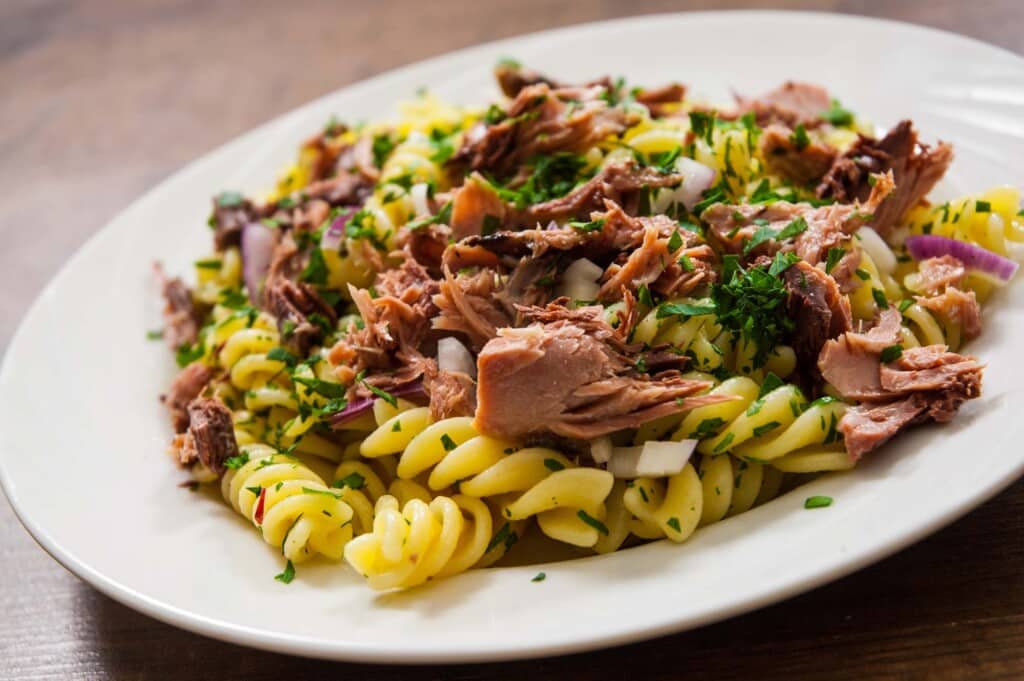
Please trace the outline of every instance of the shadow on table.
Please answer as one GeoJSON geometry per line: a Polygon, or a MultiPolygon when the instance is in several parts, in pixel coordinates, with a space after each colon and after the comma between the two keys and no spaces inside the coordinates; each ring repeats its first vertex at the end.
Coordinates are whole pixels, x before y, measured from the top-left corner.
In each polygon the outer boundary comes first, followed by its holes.
{"type": "Polygon", "coordinates": [[[548,659],[479,665],[435,667],[385,667],[322,662],[257,651],[193,635],[143,616],[81,584],[76,592],[75,616],[83,625],[80,653],[94,659],[89,666],[107,671],[114,678],[289,680],[372,678],[376,681],[396,679],[574,679],[578,678],[709,679],[843,679],[968,678],[970,669],[991,669],[1019,679],[1024,667],[1017,653],[1024,644],[1024,630],[1012,624],[1024,611],[1024,581],[1018,578],[1024,551],[1020,537],[1024,515],[1024,483],[1018,483],[990,503],[930,539],[862,572],[778,605],[705,628],[630,646],[548,659]]]}

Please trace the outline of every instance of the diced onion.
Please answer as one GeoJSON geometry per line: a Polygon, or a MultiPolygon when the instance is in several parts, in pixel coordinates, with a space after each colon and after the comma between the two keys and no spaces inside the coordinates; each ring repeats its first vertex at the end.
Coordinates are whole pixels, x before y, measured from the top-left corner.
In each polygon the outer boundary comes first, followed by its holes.
{"type": "Polygon", "coordinates": [[[590,450],[591,456],[595,463],[604,464],[608,462],[611,456],[613,447],[610,437],[604,436],[590,441],[590,450]]]}
{"type": "Polygon", "coordinates": [[[241,251],[243,271],[243,277],[250,300],[254,305],[258,304],[263,280],[269,268],[276,242],[276,235],[273,229],[259,222],[252,222],[244,226],[241,235],[241,251]]]}
{"type": "Polygon", "coordinates": [[[922,260],[950,255],[961,261],[968,269],[994,276],[1000,283],[1007,283],[1019,268],[1019,264],[1010,259],[971,243],[936,235],[917,235],[907,238],[906,243],[907,248],[914,260],[922,260]]]}
{"type": "Polygon", "coordinates": [[[683,183],[675,192],[676,200],[682,202],[690,212],[702,200],[702,194],[714,184],[717,173],[714,169],[687,157],[679,157],[675,164],[676,171],[684,177],[683,183]]]}
{"type": "Polygon", "coordinates": [[[476,378],[476,364],[471,354],[461,342],[453,337],[446,337],[438,340],[438,352],[437,356],[438,368],[443,371],[459,372],[476,378]]]}
{"type": "Polygon", "coordinates": [[[856,232],[860,240],[860,245],[881,272],[891,274],[896,269],[897,261],[891,249],[878,233],[869,227],[863,227],[856,232]]]}
{"type": "Polygon", "coordinates": [[[410,190],[410,195],[414,208],[416,217],[420,217],[432,214],[428,201],[429,187],[426,183],[419,183],[412,186],[410,190]]]}
{"type": "Polygon", "coordinates": [[[602,268],[589,260],[581,257],[569,265],[564,272],[557,292],[558,296],[566,296],[574,300],[582,300],[589,301],[596,300],[600,287],[597,283],[603,273],[602,268]]]}
{"type": "Polygon", "coordinates": [[[617,478],[656,477],[665,477],[679,473],[685,467],[697,444],[697,440],[688,439],[679,442],[669,441],[649,441],[640,446],[613,448],[606,468],[617,478]]]}
{"type": "Polygon", "coordinates": [[[324,230],[321,239],[320,247],[324,250],[333,251],[338,251],[345,235],[345,228],[347,223],[359,209],[353,207],[340,211],[334,218],[328,228],[324,230]]]}

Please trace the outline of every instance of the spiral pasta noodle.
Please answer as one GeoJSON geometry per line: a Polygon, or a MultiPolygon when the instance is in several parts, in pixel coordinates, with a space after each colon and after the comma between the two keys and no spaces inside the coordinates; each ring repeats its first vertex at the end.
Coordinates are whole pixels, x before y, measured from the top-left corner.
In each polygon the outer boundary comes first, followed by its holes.
{"type": "Polygon", "coordinates": [[[229,470],[221,480],[221,491],[226,501],[238,512],[259,528],[265,542],[279,548],[283,556],[294,563],[301,562],[316,554],[335,560],[342,559],[345,544],[353,537],[353,512],[339,491],[332,490],[310,469],[293,457],[281,454],[267,445],[255,444],[242,448],[249,460],[236,469],[229,470]]]}

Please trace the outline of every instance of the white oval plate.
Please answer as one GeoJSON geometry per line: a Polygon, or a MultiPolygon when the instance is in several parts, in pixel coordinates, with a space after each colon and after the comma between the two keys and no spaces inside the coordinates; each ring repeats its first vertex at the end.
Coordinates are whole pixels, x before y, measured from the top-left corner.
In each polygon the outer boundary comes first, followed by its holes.
{"type": "Polygon", "coordinates": [[[145,340],[145,331],[157,324],[159,307],[149,265],[159,258],[177,273],[210,246],[205,222],[211,194],[224,188],[265,189],[304,137],[335,113],[353,121],[382,115],[422,85],[461,103],[482,103],[496,92],[489,71],[498,57],[510,55],[570,82],[608,73],[651,86],[677,79],[718,100],[735,91],[757,93],[789,77],[824,83],[846,104],[885,126],[911,115],[926,137],[954,141],[958,156],[941,194],[973,191],[1024,178],[1024,59],[952,34],[862,18],[766,12],[656,16],[558,30],[473,48],[389,73],[320,99],[236,140],[185,169],[132,205],[75,255],[34,304],[11,345],[0,373],[0,459],[3,487],[27,529],[58,561],[111,597],[158,619],[208,635],[255,647],[311,656],[392,663],[473,661],[555,654],[628,642],[719,620],[793,595],[866,566],[952,521],[1014,480],[1024,467],[1022,420],[1014,413],[1024,385],[1024,364],[1015,356],[1012,336],[1024,332],[1020,285],[990,302],[984,336],[972,349],[989,363],[984,394],[948,426],[922,428],[880,451],[852,473],[823,478],[758,509],[702,530],[684,546],[661,542],[607,556],[539,566],[476,571],[406,594],[374,595],[348,567],[301,565],[298,578],[288,586],[273,580],[281,561],[228,507],[174,486],[180,477],[162,453],[171,433],[158,397],[175,371],[163,345],[145,340]],[[835,497],[831,509],[804,511],[802,501],[813,493],[835,497]],[[545,582],[530,582],[540,568],[548,574],[545,582]]]}

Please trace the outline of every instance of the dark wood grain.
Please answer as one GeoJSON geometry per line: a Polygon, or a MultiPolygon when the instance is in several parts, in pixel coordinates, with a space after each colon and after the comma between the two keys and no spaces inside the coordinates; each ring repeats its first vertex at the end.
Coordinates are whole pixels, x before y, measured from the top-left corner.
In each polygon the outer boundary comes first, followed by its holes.
{"type": "MultiPolygon", "coordinates": [[[[667,2],[640,0],[553,4],[532,0],[498,4],[377,0],[371,3],[273,2],[7,0],[0,4],[0,244],[0,347],[5,347],[27,305],[62,262],[131,199],[191,160],[245,130],[314,97],[392,67],[469,45],[557,25],[668,10],[779,6],[887,16],[960,32],[1020,52],[1024,51],[1024,4],[1020,0],[900,2],[667,2]]],[[[1018,483],[991,502],[923,543],[846,579],[780,605],[696,631],[596,653],[534,661],[459,667],[386,668],[322,663],[247,650],[179,631],[122,607],[77,580],[43,553],[21,528],[6,502],[0,502],[0,677],[15,679],[340,679],[644,678],[659,679],[1024,679],[1024,483],[1018,483]]]]}

